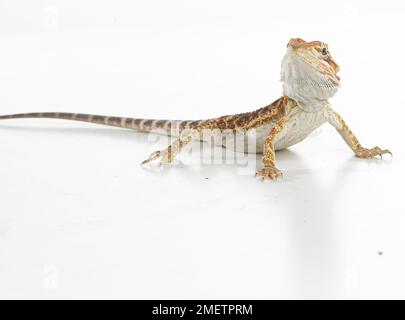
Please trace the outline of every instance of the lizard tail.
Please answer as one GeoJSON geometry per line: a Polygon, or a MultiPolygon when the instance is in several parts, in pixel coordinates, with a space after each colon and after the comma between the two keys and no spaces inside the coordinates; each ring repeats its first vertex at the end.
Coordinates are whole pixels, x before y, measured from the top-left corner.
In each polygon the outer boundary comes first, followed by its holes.
{"type": "Polygon", "coordinates": [[[88,114],[74,113],[45,112],[43,113],[25,113],[0,116],[0,120],[28,118],[44,118],[70,120],[93,123],[122,128],[125,128],[143,132],[163,131],[168,134],[175,132],[180,132],[185,129],[193,129],[200,121],[165,120],[146,119],[119,117],[95,115],[88,114]]]}

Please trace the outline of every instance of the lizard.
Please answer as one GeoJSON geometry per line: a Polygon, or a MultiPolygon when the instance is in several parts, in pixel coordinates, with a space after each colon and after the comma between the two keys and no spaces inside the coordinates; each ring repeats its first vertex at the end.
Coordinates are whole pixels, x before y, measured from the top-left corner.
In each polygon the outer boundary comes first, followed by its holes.
{"type": "Polygon", "coordinates": [[[286,52],[281,63],[282,96],[271,104],[254,111],[203,120],[164,120],[117,117],[75,113],[45,112],[16,114],[0,116],[0,120],[23,118],[45,118],[73,120],[131,129],[142,132],[153,132],[157,130],[168,135],[176,135],[176,140],[165,149],[153,152],[141,165],[159,159],[161,164],[172,164],[176,156],[190,141],[197,139],[201,140],[201,134],[206,130],[216,131],[220,137],[220,141],[240,131],[245,142],[241,150],[237,148],[234,150],[246,152],[246,143],[253,143],[256,147],[254,152],[262,155],[262,166],[255,175],[263,180],[268,179],[275,180],[282,176],[282,172],[276,167],[275,151],[287,148],[303,140],[313,131],[323,124],[328,123],[334,127],[354,153],[357,158],[371,158],[388,154],[393,155],[389,150],[376,147],[370,149],[363,147],[340,115],[332,109],[329,99],[336,94],[340,85],[340,79],[337,74],[340,68],[332,57],[327,44],[320,41],[307,42],[299,38],[291,38],[288,43],[286,52]],[[255,134],[251,135],[252,130],[255,134]]]}

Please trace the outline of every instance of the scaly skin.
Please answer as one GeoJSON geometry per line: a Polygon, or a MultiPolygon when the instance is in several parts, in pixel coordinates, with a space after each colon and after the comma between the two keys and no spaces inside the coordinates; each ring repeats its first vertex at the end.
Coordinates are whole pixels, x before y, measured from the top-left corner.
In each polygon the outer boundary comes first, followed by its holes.
{"type": "Polygon", "coordinates": [[[277,179],[278,177],[282,177],[281,171],[276,168],[275,163],[275,151],[273,142],[276,136],[283,128],[287,120],[284,116],[278,120],[265,140],[263,157],[262,158],[263,168],[256,173],[256,176],[261,177],[263,180],[267,178],[273,179],[277,179]]]}
{"type": "Polygon", "coordinates": [[[377,147],[369,149],[362,147],[358,140],[346,124],[342,117],[331,109],[327,100],[335,94],[339,86],[340,79],[337,74],[339,67],[330,55],[327,44],[317,41],[307,42],[301,39],[297,38],[289,41],[286,54],[283,59],[281,77],[283,84],[283,96],[271,104],[267,106],[254,111],[235,115],[229,115],[211,119],[194,121],[141,119],[83,114],[50,112],[44,113],[29,113],[0,116],[0,119],[35,118],[45,118],[71,120],[87,122],[131,129],[144,132],[157,132],[170,135],[178,136],[178,139],[164,150],[153,152],[142,164],[160,159],[161,164],[169,164],[173,162],[177,154],[194,138],[199,139],[204,130],[218,130],[221,134],[227,131],[235,132],[240,131],[246,133],[250,130],[267,130],[267,136],[261,141],[263,145],[262,168],[255,175],[260,178],[274,180],[282,176],[281,171],[276,167],[275,150],[287,147],[302,140],[317,126],[326,121],[334,127],[353,151],[356,157],[365,158],[371,158],[385,154],[391,154],[390,150],[377,147]],[[306,119],[319,119],[313,124],[306,123],[306,119]]]}
{"type": "Polygon", "coordinates": [[[392,153],[387,149],[382,150],[380,147],[376,147],[369,149],[362,147],[360,143],[356,137],[353,133],[349,128],[341,116],[336,112],[328,108],[328,111],[330,115],[330,119],[329,121],[331,125],[335,127],[335,128],[340,134],[349,147],[352,149],[356,156],[356,157],[369,159],[378,156],[382,157],[383,154],[390,154],[392,157],[392,153]]]}

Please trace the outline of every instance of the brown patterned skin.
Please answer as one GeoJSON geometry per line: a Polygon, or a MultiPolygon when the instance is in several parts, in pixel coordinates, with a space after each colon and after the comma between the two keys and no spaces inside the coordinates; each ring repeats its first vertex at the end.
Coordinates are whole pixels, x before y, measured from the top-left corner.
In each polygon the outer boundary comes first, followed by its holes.
{"type": "MultiPolygon", "coordinates": [[[[194,135],[199,136],[203,130],[210,130],[219,129],[220,131],[225,130],[240,130],[245,131],[261,126],[266,123],[277,121],[279,118],[284,119],[285,106],[290,100],[286,97],[282,97],[266,107],[250,112],[234,115],[229,115],[207,120],[199,121],[188,125],[188,128],[182,131],[179,138],[165,150],[153,152],[148,159],[144,160],[142,164],[148,163],[156,159],[161,158],[161,164],[167,164],[171,163],[184,146],[188,144],[192,140],[194,135]]],[[[275,155],[274,148],[272,144],[272,140],[276,135],[276,131],[272,130],[266,143],[267,144],[267,148],[263,156],[263,162],[268,169],[271,166],[275,168],[275,155]]],[[[267,176],[267,178],[273,179],[281,175],[272,176],[267,176]]],[[[265,177],[259,173],[257,174],[265,178],[265,177]]]]}
{"type": "Polygon", "coordinates": [[[42,118],[57,119],[79,121],[105,125],[136,130],[143,132],[162,131],[169,133],[173,130],[180,130],[192,127],[200,121],[163,120],[117,117],[109,116],[74,113],[42,112],[44,113],[26,113],[0,116],[0,120],[26,118],[42,118]]]}
{"type": "Polygon", "coordinates": [[[247,130],[261,125],[268,121],[272,121],[278,116],[284,112],[284,108],[288,100],[288,97],[282,97],[269,105],[254,111],[240,114],[232,115],[228,115],[217,118],[202,121],[196,126],[193,128],[210,129],[218,129],[222,130],[229,129],[240,129],[247,130]]]}
{"type": "Polygon", "coordinates": [[[287,46],[287,52],[282,63],[283,96],[271,104],[257,110],[240,114],[224,116],[206,120],[163,120],[130,118],[70,113],[56,113],[52,112],[19,114],[0,116],[0,120],[24,118],[45,118],[71,120],[86,122],[131,129],[144,132],[154,132],[177,136],[177,140],[164,150],[153,152],[142,164],[159,159],[162,164],[172,163],[176,155],[194,138],[199,139],[204,130],[218,130],[222,133],[229,130],[233,132],[240,131],[247,133],[250,129],[266,133],[263,144],[262,168],[255,175],[261,178],[274,180],[283,175],[276,167],[275,152],[278,143],[280,149],[303,140],[315,127],[323,123],[323,117],[338,131],[357,157],[366,158],[391,154],[389,150],[376,147],[369,149],[362,147],[358,140],[346,124],[341,116],[331,109],[327,99],[335,94],[340,80],[337,74],[340,68],[330,55],[327,44],[319,41],[307,42],[298,38],[290,40],[287,46]],[[316,121],[314,125],[304,121],[316,121]]]}
{"type": "Polygon", "coordinates": [[[187,129],[221,129],[219,130],[232,129],[253,128],[263,123],[264,121],[272,119],[282,111],[282,106],[287,102],[286,97],[282,97],[269,105],[254,111],[233,115],[228,115],[206,120],[166,120],[144,119],[108,116],[74,113],[60,113],[54,112],[32,113],[25,113],[0,116],[0,120],[30,118],[43,118],[69,120],[85,122],[130,129],[146,132],[154,132],[162,131],[168,133],[172,133],[172,131],[179,131],[179,133],[187,129]]]}

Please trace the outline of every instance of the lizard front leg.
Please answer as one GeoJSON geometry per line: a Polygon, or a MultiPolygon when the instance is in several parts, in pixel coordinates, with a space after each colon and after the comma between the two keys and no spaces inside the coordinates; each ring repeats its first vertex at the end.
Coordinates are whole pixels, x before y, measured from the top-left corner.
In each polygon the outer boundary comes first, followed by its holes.
{"type": "Polygon", "coordinates": [[[283,128],[286,122],[286,118],[283,117],[277,121],[267,137],[266,138],[264,144],[264,148],[262,160],[263,168],[259,170],[255,175],[263,180],[268,179],[275,180],[280,177],[282,177],[282,172],[276,168],[275,163],[275,155],[274,140],[277,135],[283,128]]]}
{"type": "Polygon", "coordinates": [[[189,130],[184,130],[180,135],[178,139],[165,149],[152,152],[148,159],[145,160],[140,164],[143,165],[159,158],[160,158],[160,165],[166,165],[172,163],[175,157],[181,150],[181,149],[191,141],[193,137],[193,132],[189,130]]]}
{"type": "Polygon", "coordinates": [[[353,151],[357,157],[362,158],[372,158],[376,156],[382,157],[383,154],[388,154],[393,155],[388,149],[381,149],[380,147],[376,147],[369,149],[362,146],[356,137],[339,114],[328,107],[327,111],[328,113],[328,121],[339,133],[347,144],[353,151]]]}

